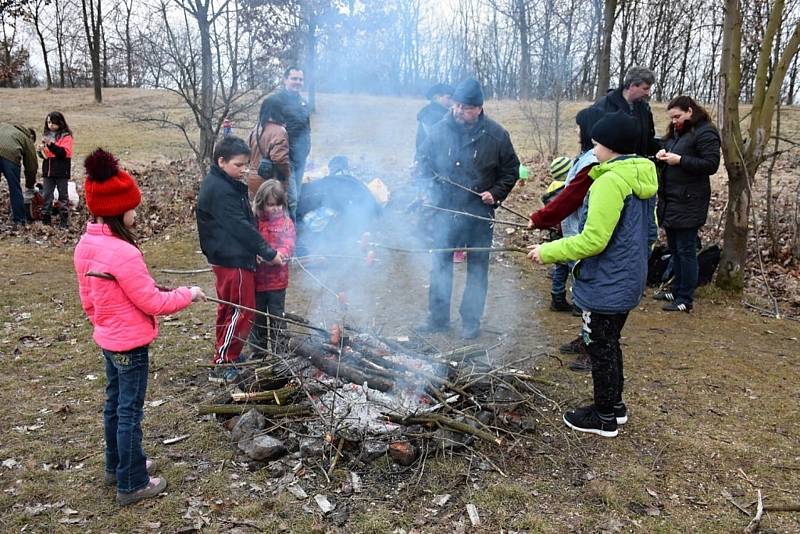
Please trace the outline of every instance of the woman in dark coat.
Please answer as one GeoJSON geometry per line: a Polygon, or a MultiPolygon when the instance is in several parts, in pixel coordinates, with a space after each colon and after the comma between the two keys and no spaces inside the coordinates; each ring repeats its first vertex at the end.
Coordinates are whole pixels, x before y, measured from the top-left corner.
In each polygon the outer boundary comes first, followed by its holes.
{"type": "Polygon", "coordinates": [[[665,229],[673,261],[674,278],[671,291],[658,292],[654,298],[667,301],[662,308],[667,311],[690,311],[693,306],[693,294],[698,282],[697,241],[698,231],[706,223],[710,197],[710,176],[717,171],[720,161],[720,137],[707,112],[689,96],[678,96],[668,103],[667,112],[670,122],[667,132],[663,138],[664,148],[656,154],[656,158],[661,164],[657,212],[660,225],[665,229]]]}

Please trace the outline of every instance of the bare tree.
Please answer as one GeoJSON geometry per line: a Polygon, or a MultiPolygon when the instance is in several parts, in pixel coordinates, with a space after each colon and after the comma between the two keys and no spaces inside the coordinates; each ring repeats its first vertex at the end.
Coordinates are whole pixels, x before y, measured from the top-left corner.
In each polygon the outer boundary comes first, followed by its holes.
{"type": "Polygon", "coordinates": [[[756,68],[752,106],[747,129],[743,133],[739,112],[739,102],[742,89],[740,84],[742,68],[742,14],[739,0],[727,0],[725,4],[724,34],[720,74],[720,118],[723,154],[728,177],[728,206],[723,237],[724,244],[716,282],[719,287],[742,292],[744,281],[744,270],[747,258],[747,243],[751,217],[752,189],[757,169],[765,159],[765,150],[770,137],[773,115],[783,82],[790,65],[800,46],[800,23],[794,23],[794,29],[769,76],[770,61],[783,18],[785,4],[784,0],[775,0],[771,7],[756,68]]]}
{"type": "Polygon", "coordinates": [[[103,70],[101,63],[101,56],[103,44],[102,31],[102,0],[81,0],[83,19],[83,24],[92,67],[92,76],[94,91],[94,99],[96,103],[102,103],[103,70]]]}
{"type": "Polygon", "coordinates": [[[610,66],[612,46],[612,37],[614,25],[616,20],[617,4],[617,0],[604,0],[603,10],[602,44],[598,52],[597,65],[598,65],[597,86],[595,97],[598,98],[606,94],[609,88],[610,80],[610,66]]]}
{"type": "Polygon", "coordinates": [[[28,3],[25,7],[23,13],[24,18],[31,24],[38,39],[42,54],[45,72],[46,90],[52,89],[52,80],[51,69],[49,61],[49,51],[47,45],[46,32],[48,31],[45,23],[43,19],[44,8],[50,0],[35,0],[28,3]]]}

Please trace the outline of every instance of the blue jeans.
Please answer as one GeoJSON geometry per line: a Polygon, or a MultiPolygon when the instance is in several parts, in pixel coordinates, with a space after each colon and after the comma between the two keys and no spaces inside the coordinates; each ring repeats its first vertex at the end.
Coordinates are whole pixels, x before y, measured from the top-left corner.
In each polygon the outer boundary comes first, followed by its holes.
{"type": "MultiPolygon", "coordinates": [[[[438,214],[434,217],[433,248],[480,247],[489,247],[492,243],[492,227],[490,223],[465,217],[438,214]]],[[[470,327],[479,326],[484,310],[488,286],[489,252],[467,252],[467,273],[465,286],[459,311],[463,325],[470,327]]],[[[449,323],[453,281],[453,253],[432,253],[429,294],[429,322],[437,324],[449,323]]]]}
{"type": "Polygon", "coordinates": [[[106,398],[104,409],[105,453],[105,468],[108,473],[115,472],[117,477],[117,488],[120,493],[131,493],[148,485],[149,478],[146,468],[146,457],[141,445],[142,437],[141,423],[143,416],[143,406],[148,382],[148,345],[128,351],[122,352],[114,352],[103,349],[107,377],[106,398]]]}
{"type": "Polygon", "coordinates": [[[566,263],[558,263],[554,265],[552,272],[552,278],[551,293],[556,294],[562,294],[566,292],[566,284],[572,268],[573,262],[566,263]]]}
{"type": "Polygon", "coordinates": [[[12,217],[14,223],[25,223],[27,219],[23,194],[20,182],[21,172],[21,167],[10,160],[0,157],[0,171],[5,177],[8,183],[9,188],[12,217]]]}
{"type": "Polygon", "coordinates": [[[674,229],[666,228],[668,246],[672,255],[674,279],[672,285],[672,292],[675,298],[675,302],[679,304],[693,304],[693,295],[698,283],[697,238],[699,228],[687,229],[674,229]]]}
{"type": "Polygon", "coordinates": [[[301,161],[292,160],[292,174],[287,181],[287,199],[289,215],[292,220],[295,221],[296,217],[297,208],[299,201],[303,180],[304,173],[306,162],[305,156],[301,161]]]}

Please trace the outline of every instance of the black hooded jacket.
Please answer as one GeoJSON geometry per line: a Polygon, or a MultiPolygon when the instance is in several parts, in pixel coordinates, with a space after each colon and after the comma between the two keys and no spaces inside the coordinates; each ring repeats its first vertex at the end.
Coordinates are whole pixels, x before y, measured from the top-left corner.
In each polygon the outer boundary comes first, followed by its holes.
{"type": "Polygon", "coordinates": [[[421,109],[417,115],[418,126],[416,136],[416,150],[418,153],[427,136],[427,133],[431,127],[443,119],[448,111],[448,109],[435,102],[432,101],[421,109]]]}
{"type": "Polygon", "coordinates": [[[476,124],[468,129],[454,119],[449,113],[444,119],[433,126],[419,152],[420,176],[430,184],[431,203],[440,207],[462,211],[484,216],[491,216],[495,207],[484,204],[478,195],[470,193],[437,178],[438,175],[478,193],[489,191],[497,203],[504,201],[518,180],[519,161],[508,133],[502,126],[482,114],[476,124]]]}
{"type": "Polygon", "coordinates": [[[650,157],[655,155],[661,147],[660,143],[655,136],[655,129],[651,110],[648,103],[642,100],[634,102],[631,107],[622,95],[622,89],[619,88],[611,91],[606,95],[597,100],[593,107],[599,109],[605,114],[613,113],[618,111],[622,111],[632,116],[637,122],[639,126],[639,138],[635,152],[638,155],[645,157],[650,157]]]}
{"type": "Polygon", "coordinates": [[[241,268],[256,271],[256,254],[268,261],[273,259],[277,253],[266,242],[259,232],[248,199],[248,190],[246,184],[232,178],[214,163],[202,183],[197,200],[196,215],[199,238],[201,249],[210,264],[224,267],[241,268]]]}
{"type": "Polygon", "coordinates": [[[680,134],[676,133],[665,144],[665,150],[682,156],[679,165],[660,164],[659,186],[657,212],[659,224],[665,228],[678,229],[686,229],[699,228],[706,223],[710,198],[710,176],[716,172],[720,163],[720,136],[715,127],[707,121],[702,121],[687,131],[680,134]]]}

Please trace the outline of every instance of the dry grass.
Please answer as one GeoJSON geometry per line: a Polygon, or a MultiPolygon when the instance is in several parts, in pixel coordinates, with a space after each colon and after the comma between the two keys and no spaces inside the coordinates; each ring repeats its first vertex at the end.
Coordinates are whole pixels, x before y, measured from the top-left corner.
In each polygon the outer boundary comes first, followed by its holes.
{"type": "MultiPolygon", "coordinates": [[[[227,532],[237,526],[231,520],[252,520],[263,532],[389,532],[399,527],[427,532],[449,532],[467,523],[464,504],[476,503],[484,525],[476,531],[581,532],[618,531],[663,532],[728,532],[741,530],[748,520],[721,495],[725,489],[742,505],[749,505],[760,487],[768,504],[800,501],[797,484],[800,414],[797,384],[800,324],[757,317],[713,290],[704,290],[693,315],[669,315],[646,297],[623,331],[630,422],[615,441],[579,436],[562,430],[560,410],[549,412],[525,450],[502,454],[501,462],[511,478],[481,471],[475,462],[430,458],[419,483],[379,462],[363,475],[367,494],[351,502],[350,522],[340,530],[273,486],[266,470],[251,472],[238,463],[217,423],[196,417],[194,406],[211,391],[198,364],[207,360],[212,347],[213,306],[198,305],[162,324],[160,337],[153,345],[148,401],[166,399],[166,405],[146,408],[144,429],[146,450],[161,461],[171,485],[167,496],[120,511],[113,503],[113,491],[102,487],[102,363],[77,299],[69,245],[77,236],[56,234],[39,244],[22,236],[3,236],[0,270],[7,275],[0,300],[0,359],[7,373],[0,384],[1,461],[13,459],[17,465],[0,468],[0,529],[5,531],[173,532],[194,524],[198,513],[207,519],[203,532],[227,532]],[[450,504],[434,514],[431,498],[442,493],[454,494],[450,504]],[[191,438],[173,445],[162,445],[162,439],[186,433],[191,438]],[[34,514],[35,504],[66,503],[34,514]]],[[[315,159],[319,166],[335,153],[346,153],[359,166],[400,178],[410,161],[415,110],[422,102],[372,97],[323,97],[315,123],[315,159]]],[[[75,128],[79,152],[102,140],[115,151],[131,150],[126,160],[139,163],[180,154],[180,136],[169,130],[151,131],[121,119],[129,107],[146,108],[148,91],[108,91],[108,105],[93,107],[89,90],[50,95],[39,91],[0,92],[15,107],[2,106],[0,121],[19,115],[35,126],[58,99],[70,101],[63,109],[75,128]]],[[[543,269],[521,262],[493,271],[489,321],[494,327],[513,328],[515,341],[502,346],[511,358],[531,352],[534,339],[551,350],[575,335],[577,319],[543,310],[548,288],[543,269]],[[518,310],[510,307],[511,298],[522,303],[518,310]]],[[[156,273],[159,267],[190,268],[201,262],[192,224],[175,226],[144,245],[147,260],[159,280],[169,285],[190,280],[156,273]]],[[[553,358],[540,363],[542,376],[563,385],[552,393],[564,408],[591,398],[590,376],[569,372],[553,358]]],[[[522,155],[532,157],[521,130],[525,126],[514,102],[491,103],[487,110],[510,127],[522,155]]],[[[397,313],[418,311],[424,280],[394,280],[397,313]]],[[[798,532],[798,515],[773,513],[766,516],[763,526],[777,532],[798,532]]],[[[521,189],[511,198],[516,207],[527,210],[535,203],[534,189],[521,189]]],[[[290,290],[290,307],[306,301],[297,289],[290,290]]],[[[214,286],[209,274],[190,279],[207,288],[214,286]]],[[[339,499],[335,483],[323,491],[339,499]]],[[[149,98],[168,102],[161,93],[149,98]]]]}

